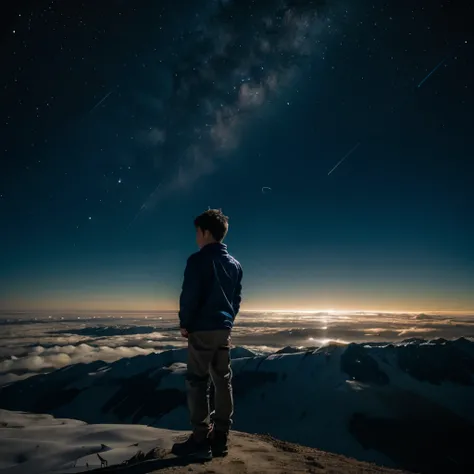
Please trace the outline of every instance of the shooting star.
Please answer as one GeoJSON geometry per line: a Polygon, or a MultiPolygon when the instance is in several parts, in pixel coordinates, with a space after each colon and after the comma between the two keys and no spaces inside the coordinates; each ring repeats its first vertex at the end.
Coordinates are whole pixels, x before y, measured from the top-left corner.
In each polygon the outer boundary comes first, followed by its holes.
{"type": "Polygon", "coordinates": [[[343,158],[329,171],[328,176],[347,158],[349,156],[360,146],[360,142],[356,144],[343,158]]]}
{"type": "Polygon", "coordinates": [[[91,113],[105,101],[113,92],[113,90],[112,90],[106,94],[90,111],[89,113],[91,113]]]}
{"type": "Polygon", "coordinates": [[[159,183],[158,185],[149,196],[147,199],[140,208],[139,210],[128,226],[127,229],[128,229],[132,226],[139,216],[145,212],[147,210],[153,208],[153,207],[158,199],[158,194],[161,189],[163,183],[159,183]]]}
{"type": "Polygon", "coordinates": [[[418,85],[417,88],[420,88],[427,79],[447,60],[447,58],[445,58],[432,70],[427,75],[418,85]]]}

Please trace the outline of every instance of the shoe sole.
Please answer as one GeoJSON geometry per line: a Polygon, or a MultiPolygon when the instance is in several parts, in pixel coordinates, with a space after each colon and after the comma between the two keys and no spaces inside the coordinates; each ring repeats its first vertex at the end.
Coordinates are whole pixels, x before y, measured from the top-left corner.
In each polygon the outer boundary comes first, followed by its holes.
{"type": "Polygon", "coordinates": [[[214,457],[223,457],[227,456],[229,451],[228,446],[212,446],[211,444],[211,450],[214,457]]]}
{"type": "Polygon", "coordinates": [[[213,457],[220,457],[218,458],[226,457],[228,454],[227,450],[226,452],[216,452],[214,453],[213,451],[213,457]]]}
{"type": "Polygon", "coordinates": [[[212,453],[206,454],[208,453],[195,453],[189,456],[192,458],[198,461],[205,462],[211,461],[213,459],[213,455],[212,453]]]}
{"type": "Polygon", "coordinates": [[[177,457],[187,458],[199,461],[208,461],[212,460],[213,456],[212,452],[210,453],[198,453],[200,452],[181,454],[183,453],[177,453],[172,450],[171,449],[171,454],[175,455],[177,457]]]}

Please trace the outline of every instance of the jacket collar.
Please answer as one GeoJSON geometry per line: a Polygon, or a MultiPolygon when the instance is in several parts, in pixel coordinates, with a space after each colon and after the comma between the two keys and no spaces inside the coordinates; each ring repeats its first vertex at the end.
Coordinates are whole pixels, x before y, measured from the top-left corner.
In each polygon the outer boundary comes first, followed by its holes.
{"type": "Polygon", "coordinates": [[[214,242],[206,245],[200,249],[200,252],[211,253],[227,253],[227,245],[220,242],[214,242]]]}

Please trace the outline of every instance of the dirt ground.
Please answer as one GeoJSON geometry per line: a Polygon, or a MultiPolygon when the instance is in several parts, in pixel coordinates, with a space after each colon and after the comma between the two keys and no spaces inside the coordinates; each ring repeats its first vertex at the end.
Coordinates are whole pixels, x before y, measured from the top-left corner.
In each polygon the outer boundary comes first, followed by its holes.
{"type": "Polygon", "coordinates": [[[276,440],[268,436],[252,435],[235,431],[231,433],[229,455],[224,458],[216,458],[206,463],[190,463],[187,459],[177,458],[166,452],[161,453],[160,458],[127,467],[102,469],[94,471],[106,474],[155,474],[164,473],[185,474],[290,474],[295,473],[368,474],[392,474],[405,472],[381,467],[313,449],[276,440]]]}

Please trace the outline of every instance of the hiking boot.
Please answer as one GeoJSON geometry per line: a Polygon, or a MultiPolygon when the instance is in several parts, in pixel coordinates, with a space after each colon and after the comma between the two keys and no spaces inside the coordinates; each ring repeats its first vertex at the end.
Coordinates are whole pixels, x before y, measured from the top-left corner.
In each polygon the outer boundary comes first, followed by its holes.
{"type": "Polygon", "coordinates": [[[220,431],[215,431],[212,433],[211,444],[212,455],[216,457],[223,457],[227,456],[228,452],[228,433],[220,431]]]}
{"type": "Polygon", "coordinates": [[[198,441],[192,433],[185,442],[179,442],[174,444],[171,451],[176,456],[190,457],[194,458],[198,460],[206,461],[212,459],[212,452],[210,443],[208,438],[198,441]]]}

